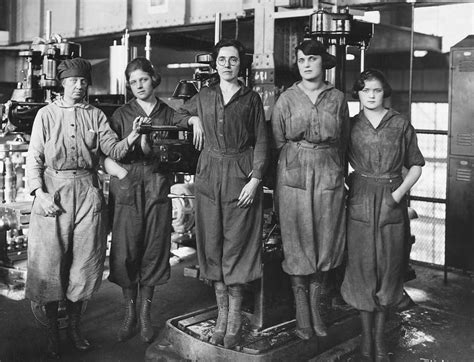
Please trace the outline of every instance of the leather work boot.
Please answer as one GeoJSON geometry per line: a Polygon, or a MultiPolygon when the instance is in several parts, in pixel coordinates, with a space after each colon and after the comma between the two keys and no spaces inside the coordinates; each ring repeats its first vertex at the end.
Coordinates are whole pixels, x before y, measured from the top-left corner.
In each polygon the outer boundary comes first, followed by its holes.
{"type": "Polygon", "coordinates": [[[316,277],[312,277],[309,284],[310,306],[311,315],[313,324],[313,328],[316,335],[322,337],[327,336],[327,329],[322,319],[320,314],[321,294],[322,285],[316,277]]]}
{"type": "Polygon", "coordinates": [[[83,338],[80,329],[80,322],[82,310],[83,302],[81,301],[73,302],[67,299],[67,310],[69,321],[67,332],[68,336],[76,349],[83,351],[89,350],[92,346],[87,339],[83,338]]]}
{"type": "Polygon", "coordinates": [[[373,325],[374,313],[366,311],[360,311],[360,316],[362,328],[360,346],[360,350],[361,360],[366,361],[372,362],[374,358],[373,349],[373,331],[372,333],[373,325]]]}
{"type": "Polygon", "coordinates": [[[229,299],[227,287],[223,282],[215,282],[214,285],[218,310],[218,315],[215,326],[213,335],[210,340],[211,343],[217,345],[222,345],[226,331],[228,318],[229,306],[229,299]]]}
{"type": "Polygon", "coordinates": [[[308,299],[307,276],[290,276],[293,292],[295,300],[296,314],[296,325],[295,334],[301,339],[306,340],[310,339],[313,335],[313,331],[311,327],[311,320],[308,299]]]}
{"type": "Polygon", "coordinates": [[[139,321],[140,329],[140,334],[142,341],[146,343],[150,343],[153,339],[154,333],[153,327],[151,321],[151,307],[154,291],[154,287],[140,286],[140,291],[141,297],[140,304],[140,323],[139,321]]]}
{"type": "Polygon", "coordinates": [[[386,347],[384,339],[384,332],[386,315],[386,311],[375,311],[375,331],[374,336],[375,348],[374,346],[375,354],[375,362],[389,362],[390,360],[386,347]]]}
{"type": "Polygon", "coordinates": [[[48,358],[55,359],[60,359],[59,342],[59,333],[57,317],[58,317],[58,310],[59,302],[50,302],[45,305],[45,309],[46,315],[48,321],[47,330],[47,354],[48,358]]]}
{"type": "Polygon", "coordinates": [[[121,325],[117,335],[117,340],[120,342],[125,341],[130,338],[135,334],[136,330],[137,318],[136,309],[137,289],[136,285],[131,288],[122,288],[124,299],[124,317],[121,325]]]}
{"type": "Polygon", "coordinates": [[[228,287],[229,303],[229,308],[226,332],[224,339],[224,348],[232,348],[236,346],[240,342],[241,334],[240,336],[242,322],[241,311],[241,306],[243,297],[242,294],[242,284],[235,284],[228,287]]]}

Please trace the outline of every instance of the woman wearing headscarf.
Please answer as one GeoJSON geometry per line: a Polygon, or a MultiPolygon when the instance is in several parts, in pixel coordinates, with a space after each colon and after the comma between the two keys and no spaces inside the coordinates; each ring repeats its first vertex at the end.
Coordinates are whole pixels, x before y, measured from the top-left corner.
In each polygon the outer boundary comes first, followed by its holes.
{"type": "Polygon", "coordinates": [[[272,127],[275,147],[279,152],[277,172],[276,199],[284,252],[283,269],[290,277],[296,305],[296,335],[302,339],[310,339],[314,333],[319,336],[327,336],[326,327],[320,315],[320,296],[322,285],[321,274],[339,266],[342,262],[345,243],[344,168],[344,158],[349,130],[348,106],[343,93],[325,80],[325,70],[335,66],[335,57],[329,54],[320,42],[313,40],[305,40],[296,47],[296,60],[301,79],[280,95],[274,107],[272,117],[272,127]]]}
{"type": "Polygon", "coordinates": [[[59,334],[57,322],[59,301],[66,299],[68,318],[68,334],[74,346],[80,350],[88,350],[92,345],[82,337],[79,326],[84,301],[89,300],[101,284],[106,244],[106,231],[104,220],[104,200],[97,174],[99,159],[102,153],[118,160],[124,157],[139,136],[136,130],[142,120],[134,120],[129,136],[120,141],[111,129],[104,113],[84,101],[88,87],[91,83],[91,65],[87,60],[75,58],[62,61],[58,67],[58,77],[64,89],[63,96],[39,110],[34,122],[27,157],[26,167],[29,192],[35,196],[30,217],[28,247],[28,277],[26,283],[26,297],[44,307],[48,321],[48,354],[52,357],[59,358],[59,334]]]}

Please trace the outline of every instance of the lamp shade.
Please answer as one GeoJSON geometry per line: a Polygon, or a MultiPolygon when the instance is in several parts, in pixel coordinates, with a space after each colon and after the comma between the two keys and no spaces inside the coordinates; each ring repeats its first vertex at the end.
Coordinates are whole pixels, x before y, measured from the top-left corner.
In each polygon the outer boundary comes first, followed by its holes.
{"type": "Polygon", "coordinates": [[[184,99],[186,100],[192,98],[198,91],[193,81],[185,80],[180,80],[175,89],[172,96],[173,98],[184,99]]]}

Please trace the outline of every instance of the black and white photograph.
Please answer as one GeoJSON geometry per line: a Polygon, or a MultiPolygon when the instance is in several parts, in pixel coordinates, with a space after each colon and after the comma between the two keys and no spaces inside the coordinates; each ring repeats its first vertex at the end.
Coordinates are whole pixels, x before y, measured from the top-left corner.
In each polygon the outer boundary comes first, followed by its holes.
{"type": "Polygon", "coordinates": [[[292,362],[474,362],[474,0],[0,0],[0,362],[158,362],[167,361],[292,362]]]}

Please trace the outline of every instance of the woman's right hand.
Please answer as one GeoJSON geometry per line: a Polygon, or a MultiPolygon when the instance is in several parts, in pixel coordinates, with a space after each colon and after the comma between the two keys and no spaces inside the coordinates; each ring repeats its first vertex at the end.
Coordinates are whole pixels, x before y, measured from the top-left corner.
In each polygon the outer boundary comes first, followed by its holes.
{"type": "Polygon", "coordinates": [[[139,127],[143,124],[149,124],[151,123],[151,119],[152,118],[139,116],[134,119],[132,126],[132,130],[130,134],[129,134],[127,138],[129,146],[136,142],[139,137],[140,137],[140,133],[138,131],[139,127]]]}
{"type": "Polygon", "coordinates": [[[203,148],[204,144],[204,130],[202,124],[202,122],[200,118],[196,116],[192,116],[188,121],[188,124],[193,126],[193,143],[196,149],[200,151],[203,148]]]}
{"type": "Polygon", "coordinates": [[[62,209],[57,205],[56,204],[53,195],[50,194],[39,189],[37,189],[35,193],[36,197],[36,201],[40,206],[43,210],[46,216],[54,217],[61,214],[62,213],[62,209]]]}

